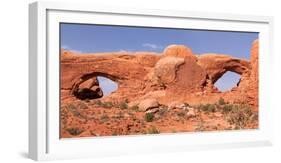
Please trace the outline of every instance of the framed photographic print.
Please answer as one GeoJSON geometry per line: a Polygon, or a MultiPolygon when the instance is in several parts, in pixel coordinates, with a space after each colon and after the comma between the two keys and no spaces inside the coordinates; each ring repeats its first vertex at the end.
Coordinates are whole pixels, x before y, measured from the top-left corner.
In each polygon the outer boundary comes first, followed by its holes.
{"type": "Polygon", "coordinates": [[[29,16],[30,20],[29,37],[29,97],[29,157],[35,160],[64,159],[70,158],[107,156],[127,154],[176,151],[202,149],[268,145],[272,144],[272,112],[274,108],[270,101],[270,78],[267,72],[272,69],[272,62],[274,57],[271,51],[272,47],[272,25],[273,21],[271,17],[178,11],[169,11],[141,9],[124,9],[112,7],[99,7],[94,4],[41,2],[30,3],[29,16]]]}

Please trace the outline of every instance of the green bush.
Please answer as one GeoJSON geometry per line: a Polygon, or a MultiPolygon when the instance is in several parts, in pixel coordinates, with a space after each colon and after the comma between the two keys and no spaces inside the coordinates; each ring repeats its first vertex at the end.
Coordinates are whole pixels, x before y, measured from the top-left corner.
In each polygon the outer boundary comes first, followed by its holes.
{"type": "Polygon", "coordinates": [[[104,108],[112,108],[114,106],[112,102],[108,101],[109,102],[103,102],[99,100],[98,99],[95,103],[96,105],[104,108]]]}
{"type": "Polygon", "coordinates": [[[213,104],[200,104],[199,107],[199,109],[205,112],[215,112],[216,108],[217,107],[213,104]]]}
{"type": "Polygon", "coordinates": [[[227,103],[225,101],[221,96],[219,100],[218,99],[218,104],[221,105],[225,105],[227,103]]]}
{"type": "Polygon", "coordinates": [[[123,102],[119,104],[119,108],[123,110],[126,109],[128,109],[128,105],[126,101],[123,102]]]}
{"type": "Polygon", "coordinates": [[[154,115],[151,113],[146,113],[144,119],[145,117],[145,121],[148,122],[152,122],[154,118],[154,115]]]}
{"type": "Polygon", "coordinates": [[[176,114],[180,117],[184,117],[185,116],[185,112],[183,111],[179,112],[176,114]]]}
{"type": "Polygon", "coordinates": [[[130,108],[130,109],[134,111],[139,111],[139,107],[136,105],[135,105],[130,108]]]}
{"type": "Polygon", "coordinates": [[[231,112],[236,112],[238,108],[238,105],[228,104],[227,104],[223,106],[222,109],[224,111],[221,111],[225,114],[227,114],[231,112]]]}
{"type": "Polygon", "coordinates": [[[105,114],[100,117],[101,122],[103,122],[103,123],[109,120],[109,119],[108,115],[105,114]]]}
{"type": "Polygon", "coordinates": [[[113,107],[113,103],[111,102],[104,102],[101,106],[105,108],[112,108],[113,107]]]}
{"type": "Polygon", "coordinates": [[[99,100],[98,99],[95,103],[96,105],[101,106],[102,104],[103,103],[99,100]]]}

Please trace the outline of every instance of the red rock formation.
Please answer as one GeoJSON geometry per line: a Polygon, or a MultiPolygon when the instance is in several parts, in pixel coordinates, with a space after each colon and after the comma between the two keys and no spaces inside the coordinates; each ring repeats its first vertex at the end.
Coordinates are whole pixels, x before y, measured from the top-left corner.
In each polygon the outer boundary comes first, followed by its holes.
{"type": "Polygon", "coordinates": [[[138,53],[121,52],[86,54],[79,54],[69,51],[61,50],[61,112],[60,116],[61,128],[60,132],[63,138],[71,137],[138,134],[174,132],[205,131],[232,129],[254,129],[258,127],[258,41],[256,40],[253,44],[251,51],[251,57],[250,61],[233,57],[228,55],[218,54],[202,54],[197,56],[193,54],[191,49],[183,46],[173,45],[166,48],[163,53],[137,52],[138,53]],[[227,92],[219,92],[214,85],[217,80],[227,71],[231,71],[241,75],[240,81],[237,87],[227,92]],[[102,76],[110,79],[114,81],[118,84],[118,89],[104,98],[96,76],[102,76]],[[223,98],[227,103],[239,106],[242,111],[231,112],[232,118],[230,123],[228,119],[230,113],[224,113],[223,107],[227,105],[220,105],[214,112],[211,107],[217,107],[219,98],[223,98]],[[248,105],[245,109],[244,104],[251,105],[252,110],[248,110],[248,105]],[[206,104],[204,110],[200,109],[201,104],[206,104]],[[246,123],[241,125],[241,120],[246,123]],[[231,121],[238,121],[236,124],[231,121]],[[149,122],[145,120],[149,118],[149,122]]]}
{"type": "MultiPolygon", "coordinates": [[[[89,80],[101,76],[106,77],[118,83],[118,90],[111,94],[108,98],[117,100],[124,99],[131,101],[138,101],[144,97],[149,98],[151,94],[155,98],[164,103],[172,102],[174,99],[192,101],[202,102],[202,100],[216,100],[223,95],[229,101],[235,101],[251,100],[251,104],[257,106],[258,74],[258,41],[254,41],[250,61],[243,59],[235,58],[228,55],[216,54],[203,54],[195,56],[190,48],[180,45],[172,45],[166,48],[162,54],[143,52],[132,53],[126,52],[87,54],[76,54],[72,52],[63,50],[61,52],[61,89],[65,91],[69,91],[68,95],[71,97],[78,88],[84,88],[85,83],[89,80]],[[241,80],[238,87],[229,92],[221,93],[214,87],[214,83],[227,71],[231,71],[241,75],[241,80]],[[165,96],[155,96],[157,91],[164,91],[165,96]],[[241,99],[241,94],[246,95],[241,99]]],[[[99,88],[97,83],[95,89],[99,88]]]]}
{"type": "Polygon", "coordinates": [[[164,50],[163,57],[172,56],[172,57],[187,58],[187,57],[191,58],[195,61],[197,60],[196,56],[193,54],[191,49],[183,45],[171,45],[169,46],[164,50]]]}

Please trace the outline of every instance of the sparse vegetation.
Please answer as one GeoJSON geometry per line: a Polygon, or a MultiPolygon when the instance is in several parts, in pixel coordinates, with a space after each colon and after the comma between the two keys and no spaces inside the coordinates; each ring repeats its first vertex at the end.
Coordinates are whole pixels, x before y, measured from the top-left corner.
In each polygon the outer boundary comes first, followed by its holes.
{"type": "Polygon", "coordinates": [[[218,99],[218,104],[221,105],[225,105],[227,103],[225,101],[221,96],[219,100],[218,99]]]}
{"type": "Polygon", "coordinates": [[[102,104],[103,103],[99,100],[98,99],[95,103],[96,105],[101,106],[102,104]]]}
{"type": "Polygon", "coordinates": [[[237,109],[237,106],[239,105],[227,104],[222,107],[222,111],[224,114],[228,114],[230,112],[235,109],[237,109]]]}
{"type": "Polygon", "coordinates": [[[112,108],[113,107],[113,103],[111,102],[104,102],[101,106],[105,108],[112,108]]]}
{"type": "Polygon", "coordinates": [[[150,134],[159,134],[160,132],[155,126],[151,126],[153,127],[148,128],[147,133],[150,134]]]}
{"type": "Polygon", "coordinates": [[[183,117],[187,114],[183,111],[181,111],[176,114],[178,115],[176,116],[183,117]]]}
{"type": "Polygon", "coordinates": [[[136,105],[135,105],[130,108],[130,109],[137,112],[138,110],[139,112],[139,107],[136,105]]]}
{"type": "Polygon", "coordinates": [[[252,119],[253,118],[251,118],[254,113],[253,113],[251,108],[247,105],[238,105],[240,106],[233,107],[231,111],[227,113],[227,120],[230,124],[235,125],[236,130],[237,129],[241,129],[246,127],[246,125],[250,123],[252,119]]]}
{"type": "Polygon", "coordinates": [[[146,113],[144,118],[146,122],[152,122],[154,120],[154,116],[153,113],[146,113]]]}
{"type": "Polygon", "coordinates": [[[117,114],[112,117],[113,118],[117,119],[121,119],[125,117],[124,116],[122,112],[118,112],[117,114]]]}
{"type": "Polygon", "coordinates": [[[201,110],[201,111],[208,112],[215,112],[216,111],[216,107],[215,104],[201,104],[196,107],[197,108],[201,110]]]}
{"type": "Polygon", "coordinates": [[[101,122],[103,122],[103,123],[108,121],[109,119],[108,115],[105,114],[100,117],[101,122]]]}
{"type": "Polygon", "coordinates": [[[110,101],[103,102],[99,100],[98,99],[95,103],[95,105],[105,108],[112,108],[114,106],[112,102],[110,101]]]}
{"type": "Polygon", "coordinates": [[[108,134],[113,136],[125,134],[134,134],[138,133],[151,134],[159,134],[161,125],[161,132],[170,132],[199,131],[228,130],[239,129],[256,128],[258,125],[258,113],[252,110],[251,106],[244,104],[230,102],[226,102],[222,97],[212,103],[195,105],[191,105],[187,103],[180,103],[178,108],[174,109],[170,109],[164,104],[160,104],[156,111],[152,110],[152,109],[147,112],[140,111],[138,105],[128,106],[128,100],[121,101],[119,100],[114,101],[96,100],[87,103],[83,101],[77,101],[72,103],[68,103],[62,106],[61,121],[63,130],[67,137],[83,136],[89,134],[92,136],[100,136],[108,134]],[[92,130],[93,125],[101,126],[100,131],[92,130]],[[127,127],[121,130],[115,127],[119,125],[127,125],[127,127]],[[169,130],[162,128],[162,126],[171,124],[171,128],[169,130]],[[188,128],[186,124],[190,124],[193,126],[188,128]],[[78,128],[80,124],[83,124],[82,128],[78,128]],[[189,118],[191,114],[193,118],[189,118]],[[92,107],[96,108],[98,109],[92,109],[92,107]],[[108,108],[115,108],[113,109],[106,109],[108,108]],[[88,132],[89,129],[92,132],[88,132]],[[133,127],[129,125],[134,125],[133,127]]]}
{"type": "Polygon", "coordinates": [[[123,110],[126,109],[128,109],[128,103],[125,101],[119,104],[119,108],[123,110]]]}

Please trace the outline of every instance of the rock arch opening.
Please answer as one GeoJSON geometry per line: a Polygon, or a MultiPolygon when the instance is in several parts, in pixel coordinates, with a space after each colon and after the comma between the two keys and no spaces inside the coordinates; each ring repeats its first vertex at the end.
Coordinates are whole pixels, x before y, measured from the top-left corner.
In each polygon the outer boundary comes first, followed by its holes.
{"type": "Polygon", "coordinates": [[[224,92],[229,91],[236,87],[238,87],[240,82],[241,76],[241,75],[234,72],[228,71],[224,73],[214,84],[214,85],[220,92],[224,92]]]}
{"type": "Polygon", "coordinates": [[[101,76],[97,76],[97,80],[99,81],[99,85],[101,89],[103,92],[103,96],[107,96],[110,95],[110,94],[118,89],[118,84],[112,80],[108,78],[101,76]]]}
{"type": "Polygon", "coordinates": [[[73,84],[72,90],[72,94],[77,98],[82,100],[89,99],[96,99],[104,97],[110,95],[110,94],[118,89],[118,83],[111,79],[115,79],[114,77],[107,74],[99,73],[90,73],[92,74],[87,74],[82,76],[78,81],[73,84]]]}

